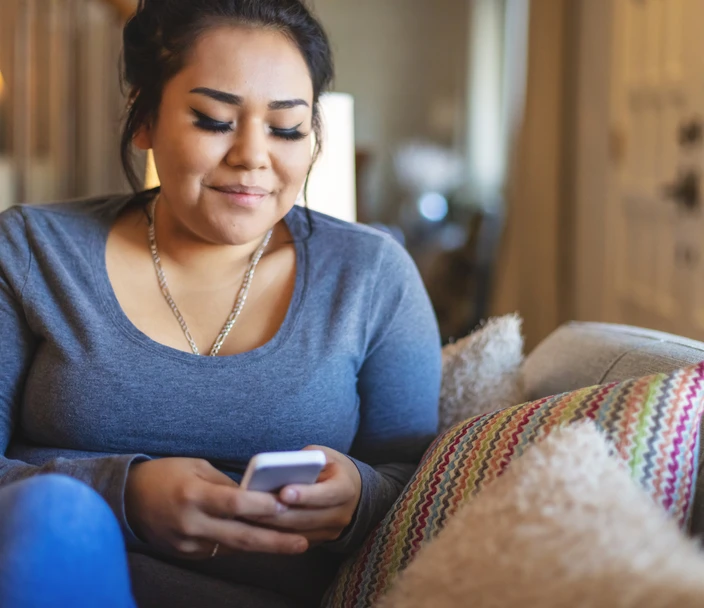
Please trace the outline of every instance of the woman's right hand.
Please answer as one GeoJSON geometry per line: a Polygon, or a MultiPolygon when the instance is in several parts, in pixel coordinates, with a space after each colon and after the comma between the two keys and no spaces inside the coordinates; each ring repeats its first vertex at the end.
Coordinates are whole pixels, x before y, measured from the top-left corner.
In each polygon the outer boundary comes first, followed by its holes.
{"type": "Polygon", "coordinates": [[[276,515],[287,508],[273,494],[240,490],[235,482],[204,460],[188,458],[165,458],[142,462],[132,466],[128,475],[125,493],[125,506],[127,519],[135,534],[156,548],[179,557],[201,559],[210,557],[216,543],[220,543],[218,555],[239,551],[291,554],[303,553],[308,547],[307,539],[300,535],[280,532],[246,523],[238,519],[242,517],[264,517],[276,515]]]}

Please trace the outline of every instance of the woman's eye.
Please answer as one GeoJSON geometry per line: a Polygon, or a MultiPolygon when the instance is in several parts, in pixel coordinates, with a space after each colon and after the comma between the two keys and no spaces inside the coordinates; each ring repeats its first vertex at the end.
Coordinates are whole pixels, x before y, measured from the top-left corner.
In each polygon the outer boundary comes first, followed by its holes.
{"type": "MultiPolygon", "coordinates": [[[[205,131],[216,133],[225,133],[232,132],[234,127],[232,122],[226,122],[218,121],[191,107],[191,109],[196,119],[194,123],[196,127],[205,131]]],[[[283,140],[294,141],[304,139],[307,135],[299,130],[300,124],[290,129],[270,128],[272,135],[283,140]]]]}
{"type": "Polygon", "coordinates": [[[292,141],[302,140],[307,135],[298,130],[298,127],[296,127],[292,129],[283,129],[271,128],[271,131],[274,136],[285,140],[292,141]]]}
{"type": "Polygon", "coordinates": [[[194,124],[196,127],[209,132],[224,133],[232,131],[233,125],[229,122],[223,122],[215,120],[204,114],[192,108],[193,113],[196,117],[194,124]]]}
{"type": "Polygon", "coordinates": [[[232,131],[232,125],[229,123],[223,123],[215,121],[209,120],[199,120],[194,123],[199,128],[211,132],[224,133],[232,131]]]}

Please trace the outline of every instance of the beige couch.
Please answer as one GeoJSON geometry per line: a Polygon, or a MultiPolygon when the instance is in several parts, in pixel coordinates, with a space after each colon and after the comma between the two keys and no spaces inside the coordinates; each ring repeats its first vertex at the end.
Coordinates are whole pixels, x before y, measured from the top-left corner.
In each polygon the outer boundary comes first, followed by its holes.
{"type": "MultiPolygon", "coordinates": [[[[528,357],[524,367],[524,373],[530,400],[600,383],[672,370],[704,360],[704,344],[674,336],[630,327],[587,323],[571,323],[560,328],[550,336],[528,357]]],[[[133,573],[138,572],[136,590],[139,599],[139,584],[158,589],[164,599],[163,606],[207,605],[211,608],[224,608],[237,605],[264,608],[292,608],[295,604],[281,597],[252,587],[227,585],[198,575],[182,571],[174,584],[174,578],[163,571],[167,567],[146,556],[130,554],[130,563],[133,573]],[[192,602],[188,598],[199,598],[192,602]]],[[[698,486],[692,531],[704,537],[704,474],[698,486]]]]}
{"type": "MultiPolygon", "coordinates": [[[[529,356],[524,366],[524,374],[528,395],[531,400],[588,386],[661,372],[669,372],[684,366],[704,361],[704,343],[668,334],[626,326],[594,323],[570,323],[560,328],[539,345],[529,356]]],[[[699,475],[694,505],[691,530],[694,535],[704,538],[704,450],[699,450],[699,475]]]]}

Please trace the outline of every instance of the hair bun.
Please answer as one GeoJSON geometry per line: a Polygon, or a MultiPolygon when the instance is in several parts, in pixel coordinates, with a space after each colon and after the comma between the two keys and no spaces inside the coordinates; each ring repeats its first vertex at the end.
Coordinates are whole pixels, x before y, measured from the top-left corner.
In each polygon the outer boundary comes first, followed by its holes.
{"type": "Polygon", "coordinates": [[[124,79],[130,86],[140,88],[145,79],[153,77],[153,70],[158,68],[158,59],[163,51],[163,42],[162,31],[158,11],[154,9],[155,1],[140,0],[137,11],[123,27],[124,79]]]}

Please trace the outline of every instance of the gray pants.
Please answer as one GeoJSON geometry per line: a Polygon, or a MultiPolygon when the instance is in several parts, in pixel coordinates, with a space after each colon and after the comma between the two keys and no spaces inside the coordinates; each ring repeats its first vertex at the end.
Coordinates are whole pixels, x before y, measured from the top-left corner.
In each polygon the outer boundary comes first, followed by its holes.
{"type": "Polygon", "coordinates": [[[210,608],[312,608],[319,605],[323,595],[339,567],[340,557],[325,552],[312,550],[301,556],[285,556],[254,554],[243,554],[202,561],[177,560],[138,553],[128,553],[133,592],[139,608],[200,608],[206,606],[210,608]]]}

